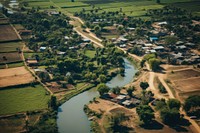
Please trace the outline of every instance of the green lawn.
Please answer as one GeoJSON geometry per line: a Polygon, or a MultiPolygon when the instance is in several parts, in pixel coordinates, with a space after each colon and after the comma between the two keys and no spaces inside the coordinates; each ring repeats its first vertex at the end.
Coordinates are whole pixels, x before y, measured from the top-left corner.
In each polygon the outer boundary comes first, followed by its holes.
{"type": "Polygon", "coordinates": [[[28,87],[18,88],[14,88],[2,90],[0,90],[0,115],[9,114],[20,112],[31,111],[39,109],[43,109],[47,108],[47,104],[50,97],[49,95],[46,95],[46,90],[40,85],[36,85],[35,87],[27,86],[28,87]]]}
{"type": "Polygon", "coordinates": [[[95,57],[95,53],[97,52],[90,50],[86,50],[85,55],[91,58],[94,58],[95,57]]]}
{"type": "Polygon", "coordinates": [[[22,49],[23,45],[23,43],[21,42],[10,42],[6,43],[0,43],[0,53],[3,52],[13,52],[17,51],[16,48],[18,48],[22,49]]]}

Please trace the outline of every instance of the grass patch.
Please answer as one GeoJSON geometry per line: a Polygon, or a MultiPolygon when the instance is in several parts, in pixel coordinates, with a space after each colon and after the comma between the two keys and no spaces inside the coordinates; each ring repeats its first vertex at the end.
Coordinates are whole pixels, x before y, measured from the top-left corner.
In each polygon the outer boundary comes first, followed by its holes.
{"type": "Polygon", "coordinates": [[[85,53],[85,55],[91,58],[94,58],[95,57],[95,53],[97,52],[90,50],[86,50],[85,53]]]}
{"type": "Polygon", "coordinates": [[[47,108],[47,104],[50,97],[49,95],[46,95],[46,90],[40,85],[35,85],[35,87],[28,86],[21,88],[13,88],[2,90],[0,92],[0,115],[11,114],[21,112],[37,110],[43,109],[47,108]]]}
{"type": "Polygon", "coordinates": [[[16,52],[17,51],[17,47],[18,48],[22,49],[23,45],[23,43],[21,42],[10,42],[6,43],[0,43],[0,53],[5,52],[16,52]]]}

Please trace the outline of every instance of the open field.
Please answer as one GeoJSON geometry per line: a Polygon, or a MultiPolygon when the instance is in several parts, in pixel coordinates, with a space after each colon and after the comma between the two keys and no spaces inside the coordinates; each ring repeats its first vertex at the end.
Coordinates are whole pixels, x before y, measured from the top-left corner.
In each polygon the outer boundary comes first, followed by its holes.
{"type": "Polygon", "coordinates": [[[85,55],[91,58],[94,58],[96,52],[91,50],[86,50],[85,55]]]}
{"type": "Polygon", "coordinates": [[[40,85],[35,85],[35,87],[28,86],[20,88],[17,88],[15,87],[3,90],[0,90],[0,115],[11,114],[21,112],[37,110],[43,109],[47,108],[47,104],[50,97],[49,95],[46,95],[46,90],[40,85]]]}
{"type": "Polygon", "coordinates": [[[169,79],[173,80],[177,80],[186,79],[194,77],[199,77],[200,76],[200,72],[193,69],[184,69],[186,70],[174,71],[174,73],[170,73],[168,74],[169,78],[169,79]]]}
{"type": "Polygon", "coordinates": [[[10,42],[6,43],[0,43],[0,53],[3,52],[13,52],[17,51],[17,47],[18,48],[22,49],[23,45],[23,43],[21,42],[10,42]]]}
{"type": "Polygon", "coordinates": [[[174,81],[174,83],[177,89],[181,91],[182,92],[186,92],[195,91],[199,90],[200,92],[200,77],[196,77],[198,78],[193,78],[182,80],[174,81]]]}
{"type": "Polygon", "coordinates": [[[25,28],[20,24],[16,24],[12,25],[14,26],[16,30],[24,30],[25,28]]]}
{"type": "Polygon", "coordinates": [[[4,87],[9,86],[22,84],[29,83],[35,80],[34,79],[34,78],[29,71],[24,68],[26,67],[15,67],[17,68],[1,69],[0,70],[0,87],[4,87]]]}
{"type": "Polygon", "coordinates": [[[161,3],[161,4],[156,3],[156,1],[152,0],[125,0],[127,1],[122,0],[118,0],[117,2],[114,0],[76,0],[75,2],[71,2],[71,0],[51,0],[53,1],[47,0],[28,0],[29,7],[35,7],[35,8],[39,7],[42,9],[47,9],[51,7],[49,6],[53,6],[55,7],[54,3],[61,8],[62,8],[62,11],[66,11],[71,13],[78,12],[82,11],[84,7],[84,10],[90,12],[88,11],[92,10],[94,4],[95,9],[96,8],[100,8],[100,13],[104,11],[119,11],[121,7],[123,13],[130,16],[145,16],[147,10],[152,9],[158,9],[164,7],[165,5],[172,4],[178,5],[180,7],[190,11],[194,11],[194,13],[198,14],[200,9],[199,6],[199,2],[194,0],[162,0],[161,3]]]}
{"type": "Polygon", "coordinates": [[[181,66],[179,71],[178,69],[173,72],[174,73],[170,72],[166,75],[168,75],[168,80],[169,78],[172,83],[174,89],[175,87],[175,91],[176,89],[178,93],[184,93],[185,97],[188,93],[189,96],[191,92],[197,92],[199,91],[200,93],[200,72],[197,70],[191,68],[187,69],[189,68],[182,69],[181,66]]]}
{"type": "Polygon", "coordinates": [[[9,24],[9,20],[6,18],[0,18],[0,25],[3,24],[9,24]]]}
{"type": "Polygon", "coordinates": [[[0,53],[0,64],[9,63],[15,62],[19,62],[22,61],[21,55],[22,54],[17,52],[14,52],[10,53],[0,53]]]}
{"type": "Polygon", "coordinates": [[[14,30],[12,26],[8,25],[0,25],[0,42],[10,41],[19,40],[19,38],[14,30]]]}

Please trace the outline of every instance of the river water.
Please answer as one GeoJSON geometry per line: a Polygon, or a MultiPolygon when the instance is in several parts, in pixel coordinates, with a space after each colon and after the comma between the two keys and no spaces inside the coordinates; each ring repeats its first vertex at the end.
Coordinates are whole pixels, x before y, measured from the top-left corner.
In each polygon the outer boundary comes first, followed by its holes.
{"type": "MultiPolygon", "coordinates": [[[[96,88],[89,90],[82,93],[74,97],[67,101],[59,107],[58,112],[58,116],[57,120],[58,130],[60,133],[90,133],[90,122],[87,117],[83,110],[84,105],[89,103],[93,98],[99,96],[98,92],[97,92],[96,88]]],[[[134,76],[137,71],[136,67],[130,61],[125,58],[124,57],[125,65],[125,76],[123,77],[119,75],[115,76],[117,77],[112,78],[112,80],[106,83],[106,85],[112,88],[117,86],[122,87],[129,83],[133,80],[134,76]]]]}

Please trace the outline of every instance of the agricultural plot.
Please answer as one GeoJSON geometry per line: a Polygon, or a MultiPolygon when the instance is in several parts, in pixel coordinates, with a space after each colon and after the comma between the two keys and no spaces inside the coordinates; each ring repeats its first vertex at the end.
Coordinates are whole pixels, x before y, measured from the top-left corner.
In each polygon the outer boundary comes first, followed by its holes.
{"type": "Polygon", "coordinates": [[[52,3],[48,1],[32,1],[34,2],[29,2],[28,6],[31,7],[38,8],[38,7],[42,9],[48,9],[52,6],[54,6],[53,3],[52,3]]]}
{"type": "Polygon", "coordinates": [[[10,21],[6,18],[0,18],[0,25],[3,24],[8,24],[9,22],[10,21]]]}
{"type": "Polygon", "coordinates": [[[14,52],[10,53],[0,53],[0,64],[11,63],[15,62],[19,62],[22,61],[21,55],[22,54],[17,52],[14,52]]]}
{"type": "Polygon", "coordinates": [[[49,95],[46,95],[46,90],[40,85],[35,85],[35,87],[28,86],[20,88],[16,88],[16,87],[3,90],[0,90],[0,115],[11,114],[21,112],[31,111],[45,109],[48,107],[47,104],[50,97],[49,95]]]}
{"type": "Polygon", "coordinates": [[[183,69],[185,70],[176,71],[172,73],[170,73],[169,72],[168,77],[172,82],[174,86],[178,91],[178,92],[182,93],[182,92],[186,93],[187,92],[200,91],[200,83],[199,85],[200,79],[200,72],[193,69],[183,69]]]}
{"type": "Polygon", "coordinates": [[[193,78],[182,80],[174,81],[174,83],[177,89],[183,92],[198,91],[199,90],[200,92],[200,77],[196,77],[198,78],[193,78]]]}
{"type": "Polygon", "coordinates": [[[1,88],[4,87],[23,84],[29,83],[35,80],[35,79],[28,70],[25,69],[25,67],[17,67],[17,68],[1,69],[0,70],[0,86],[1,88]]]}
{"type": "Polygon", "coordinates": [[[23,45],[23,43],[21,42],[8,42],[6,43],[0,43],[0,53],[4,52],[2,53],[9,52],[16,52],[18,48],[22,49],[23,45]]]}
{"type": "Polygon", "coordinates": [[[0,42],[12,41],[19,40],[20,40],[20,39],[16,33],[12,26],[8,25],[0,25],[0,42]]]}

